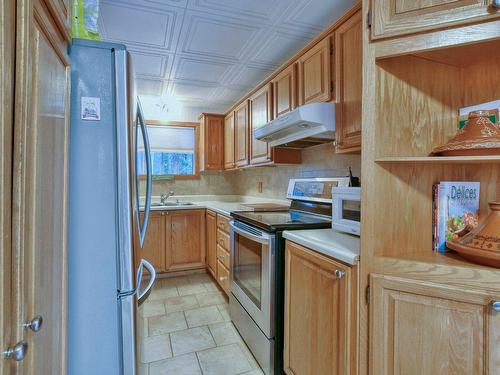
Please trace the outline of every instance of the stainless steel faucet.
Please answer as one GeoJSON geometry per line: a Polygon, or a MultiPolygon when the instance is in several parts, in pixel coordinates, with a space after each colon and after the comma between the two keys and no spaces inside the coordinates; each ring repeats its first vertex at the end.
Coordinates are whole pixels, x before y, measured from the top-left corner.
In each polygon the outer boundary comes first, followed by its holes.
{"type": "Polygon", "coordinates": [[[172,191],[171,191],[167,193],[168,194],[162,193],[160,197],[160,201],[162,205],[165,205],[168,198],[174,195],[175,193],[172,191]]]}

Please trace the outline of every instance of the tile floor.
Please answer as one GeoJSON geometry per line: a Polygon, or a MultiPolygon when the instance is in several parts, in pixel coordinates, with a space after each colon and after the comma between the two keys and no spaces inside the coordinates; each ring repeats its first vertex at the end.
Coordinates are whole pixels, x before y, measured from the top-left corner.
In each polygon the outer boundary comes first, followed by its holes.
{"type": "Polygon", "coordinates": [[[148,299],[139,309],[139,326],[138,330],[140,354],[140,375],[264,375],[257,363],[229,319],[227,300],[210,276],[204,273],[172,278],[159,279],[148,299]]]}

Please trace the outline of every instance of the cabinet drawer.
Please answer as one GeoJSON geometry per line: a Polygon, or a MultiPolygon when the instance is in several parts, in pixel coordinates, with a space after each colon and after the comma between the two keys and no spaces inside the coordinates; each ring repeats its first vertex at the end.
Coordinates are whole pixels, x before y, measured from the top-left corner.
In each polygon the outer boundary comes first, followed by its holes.
{"type": "Polygon", "coordinates": [[[230,253],[220,246],[218,244],[217,249],[217,259],[221,262],[222,262],[224,266],[228,269],[230,268],[230,253]]]}
{"type": "Polygon", "coordinates": [[[229,223],[231,219],[225,216],[217,214],[217,227],[224,232],[228,234],[229,234],[230,230],[230,226],[229,223]]]}
{"type": "Polygon", "coordinates": [[[217,244],[227,251],[230,251],[230,238],[228,234],[218,229],[217,234],[217,244]]]}
{"type": "Polygon", "coordinates": [[[218,283],[225,292],[228,296],[230,291],[229,286],[229,272],[227,268],[218,260],[217,263],[217,281],[218,283]]]}

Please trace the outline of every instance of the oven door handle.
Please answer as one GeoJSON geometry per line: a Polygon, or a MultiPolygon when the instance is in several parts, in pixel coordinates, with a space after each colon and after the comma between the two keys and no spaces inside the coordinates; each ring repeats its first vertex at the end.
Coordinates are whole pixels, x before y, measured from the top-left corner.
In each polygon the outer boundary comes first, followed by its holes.
{"type": "Polygon", "coordinates": [[[269,244],[271,240],[271,236],[262,234],[264,235],[261,236],[257,235],[244,230],[236,226],[235,225],[233,221],[231,221],[230,224],[231,230],[238,234],[243,236],[256,242],[263,244],[269,244]]]}

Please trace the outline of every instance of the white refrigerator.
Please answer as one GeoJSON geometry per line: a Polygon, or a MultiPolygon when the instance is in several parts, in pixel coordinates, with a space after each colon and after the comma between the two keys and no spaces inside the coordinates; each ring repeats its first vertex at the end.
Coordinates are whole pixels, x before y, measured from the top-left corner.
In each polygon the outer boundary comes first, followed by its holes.
{"type": "Polygon", "coordinates": [[[152,265],[142,259],[135,268],[133,248],[134,241],[142,245],[147,232],[151,199],[151,163],[147,131],[140,106],[135,94],[131,58],[124,45],[74,39],[70,48],[71,68],[71,117],[69,186],[68,271],[68,375],[135,375],[137,370],[135,326],[138,306],[146,299],[154,283],[156,274],[152,265]],[[146,189],[144,207],[139,206],[139,179],[137,172],[138,138],[145,149],[146,189]],[[143,283],[142,276],[146,268],[150,278],[143,283]]]}

